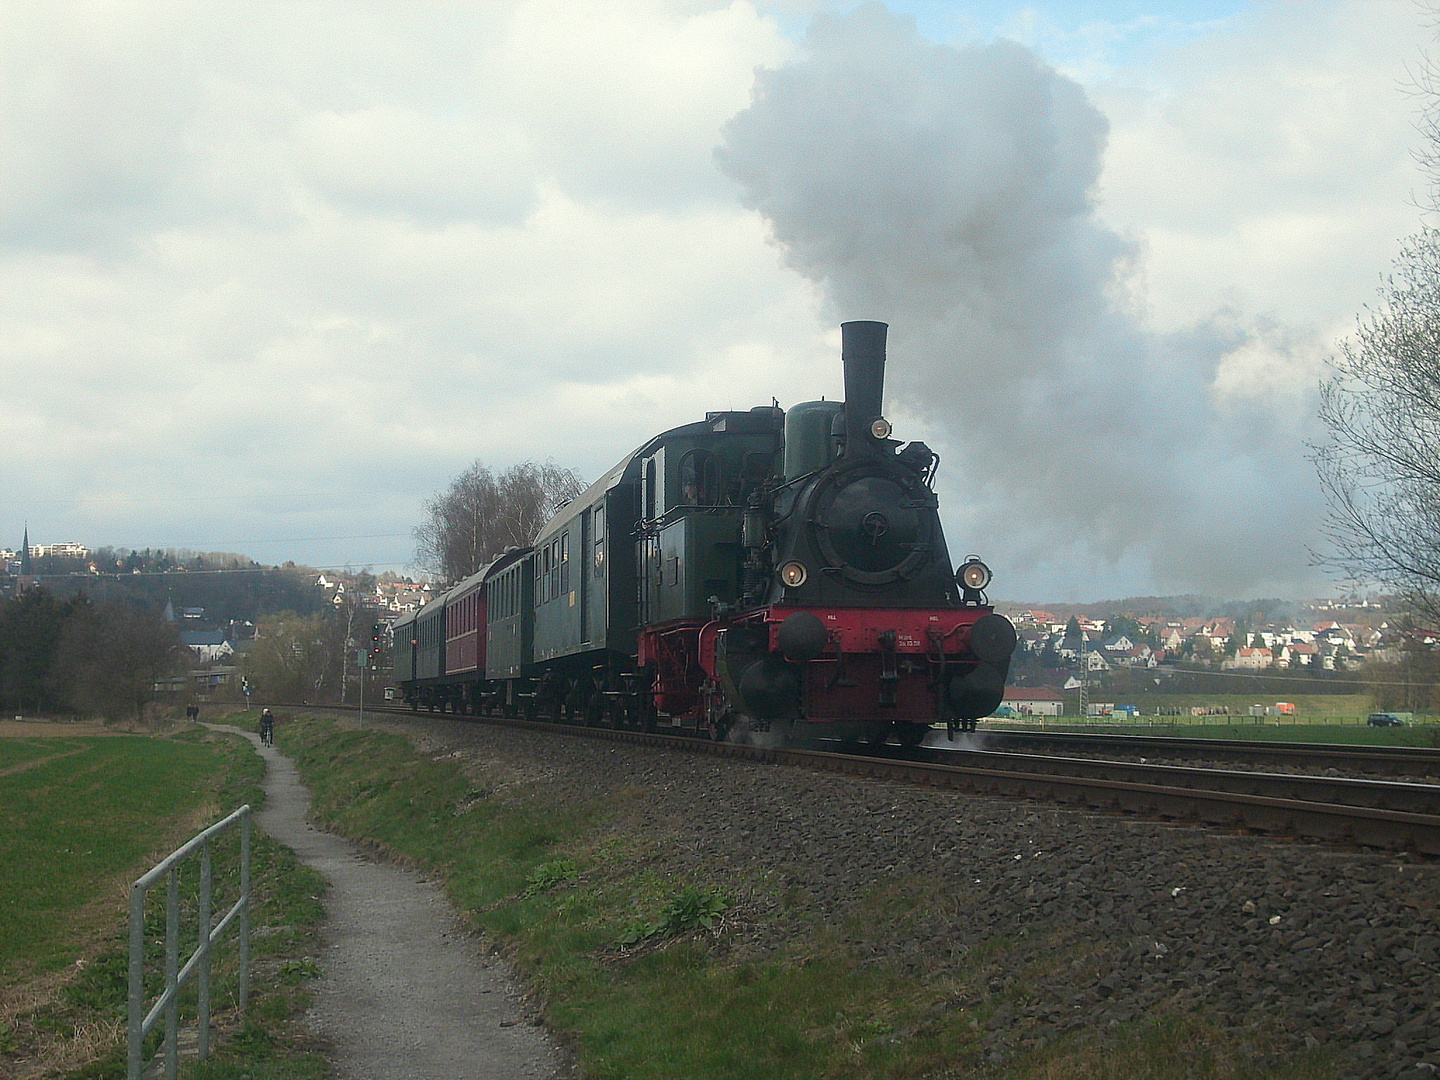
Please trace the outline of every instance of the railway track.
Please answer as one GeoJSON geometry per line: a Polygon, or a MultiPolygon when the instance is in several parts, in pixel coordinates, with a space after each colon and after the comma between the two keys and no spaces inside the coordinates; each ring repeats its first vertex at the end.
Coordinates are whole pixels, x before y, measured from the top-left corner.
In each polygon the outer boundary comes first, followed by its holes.
{"type": "MultiPolygon", "coordinates": [[[[730,758],[758,761],[981,794],[1024,798],[1341,844],[1352,844],[1440,856],[1440,785],[1338,776],[1205,768],[1044,754],[926,747],[912,752],[889,748],[869,754],[708,742],[674,735],[487,717],[479,721],[638,744],[674,747],[730,758]]],[[[1357,757],[1369,761],[1373,747],[1351,757],[1338,747],[1301,744],[1277,748],[1276,763],[1355,767],[1357,757]]],[[[1245,759],[1253,763],[1277,745],[1231,742],[1219,749],[1261,751],[1245,759]]],[[[1175,743],[1209,743],[1205,740],[1156,740],[1145,744],[1168,756],[1177,752],[1175,743]]],[[[412,716],[408,709],[366,709],[392,716],[412,716]]]]}
{"type": "Polygon", "coordinates": [[[1097,752],[1113,758],[1197,758],[1276,767],[1298,767],[1317,770],[1333,767],[1368,773],[1409,776],[1431,774],[1440,776],[1440,748],[1396,747],[1167,737],[1163,736],[983,730],[979,735],[984,749],[1029,751],[1052,750],[1097,752]]]}

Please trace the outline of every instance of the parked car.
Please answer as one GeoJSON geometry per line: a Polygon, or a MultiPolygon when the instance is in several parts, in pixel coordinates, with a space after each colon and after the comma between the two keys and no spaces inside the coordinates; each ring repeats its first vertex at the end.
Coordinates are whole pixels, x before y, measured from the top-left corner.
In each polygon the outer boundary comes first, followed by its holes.
{"type": "Polygon", "coordinates": [[[1393,727],[1404,726],[1405,721],[1393,713],[1377,712],[1369,715],[1367,722],[1369,726],[1382,727],[1393,727]]]}

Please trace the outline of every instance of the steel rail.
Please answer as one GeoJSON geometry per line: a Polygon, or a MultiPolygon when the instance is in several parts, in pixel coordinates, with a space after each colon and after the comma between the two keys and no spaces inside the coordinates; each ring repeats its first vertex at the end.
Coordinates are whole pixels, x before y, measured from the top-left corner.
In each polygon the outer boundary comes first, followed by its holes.
{"type": "Polygon", "coordinates": [[[967,738],[982,740],[984,749],[1039,747],[1062,747],[1147,756],[1196,757],[1308,767],[1342,767],[1396,775],[1432,772],[1440,774],[1440,748],[1381,746],[1367,745],[1194,738],[1145,735],[985,730],[967,738]]]}
{"type": "Polygon", "coordinates": [[[1312,802],[1440,815],[1440,785],[1368,778],[1205,768],[1201,767],[976,750],[957,750],[927,747],[912,753],[936,765],[965,765],[1018,772],[1041,771],[1048,775],[1116,780],[1167,787],[1254,794],[1312,802]]]}

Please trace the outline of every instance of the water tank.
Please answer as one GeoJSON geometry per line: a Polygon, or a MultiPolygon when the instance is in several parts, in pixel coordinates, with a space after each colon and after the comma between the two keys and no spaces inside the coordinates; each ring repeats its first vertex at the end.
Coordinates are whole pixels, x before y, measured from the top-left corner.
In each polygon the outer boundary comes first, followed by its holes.
{"type": "Polygon", "coordinates": [[[787,481],[828,466],[833,458],[832,425],[845,409],[843,403],[830,401],[813,401],[795,404],[785,413],[784,430],[784,476],[787,481]]]}

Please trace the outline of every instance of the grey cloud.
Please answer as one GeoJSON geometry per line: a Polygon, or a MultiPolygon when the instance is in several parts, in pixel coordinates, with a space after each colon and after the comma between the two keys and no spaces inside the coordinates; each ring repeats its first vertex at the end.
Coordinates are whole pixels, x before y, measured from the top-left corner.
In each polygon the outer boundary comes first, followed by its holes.
{"type": "Polygon", "coordinates": [[[1079,86],[1008,40],[961,49],[933,44],[917,34],[913,21],[872,2],[848,15],[821,15],[813,23],[805,59],[758,75],[752,105],[730,121],[716,159],[741,186],[745,203],[765,217],[789,265],[821,285],[836,319],[878,318],[892,324],[889,397],[932,429],[949,450],[947,487],[958,547],[980,539],[1012,568],[1035,570],[1068,559],[1070,576],[1087,573],[1095,560],[1144,569],[1150,589],[1250,590],[1295,585],[1303,576],[1317,505],[1313,475],[1295,434],[1309,403],[1292,399],[1251,402],[1251,412],[1217,409],[1212,385],[1219,360],[1257,331],[1230,317],[1217,317],[1184,335],[1157,337],[1125,300],[1138,257],[1135,247],[1097,219],[1091,197],[1102,166],[1107,124],[1079,86]]]}

